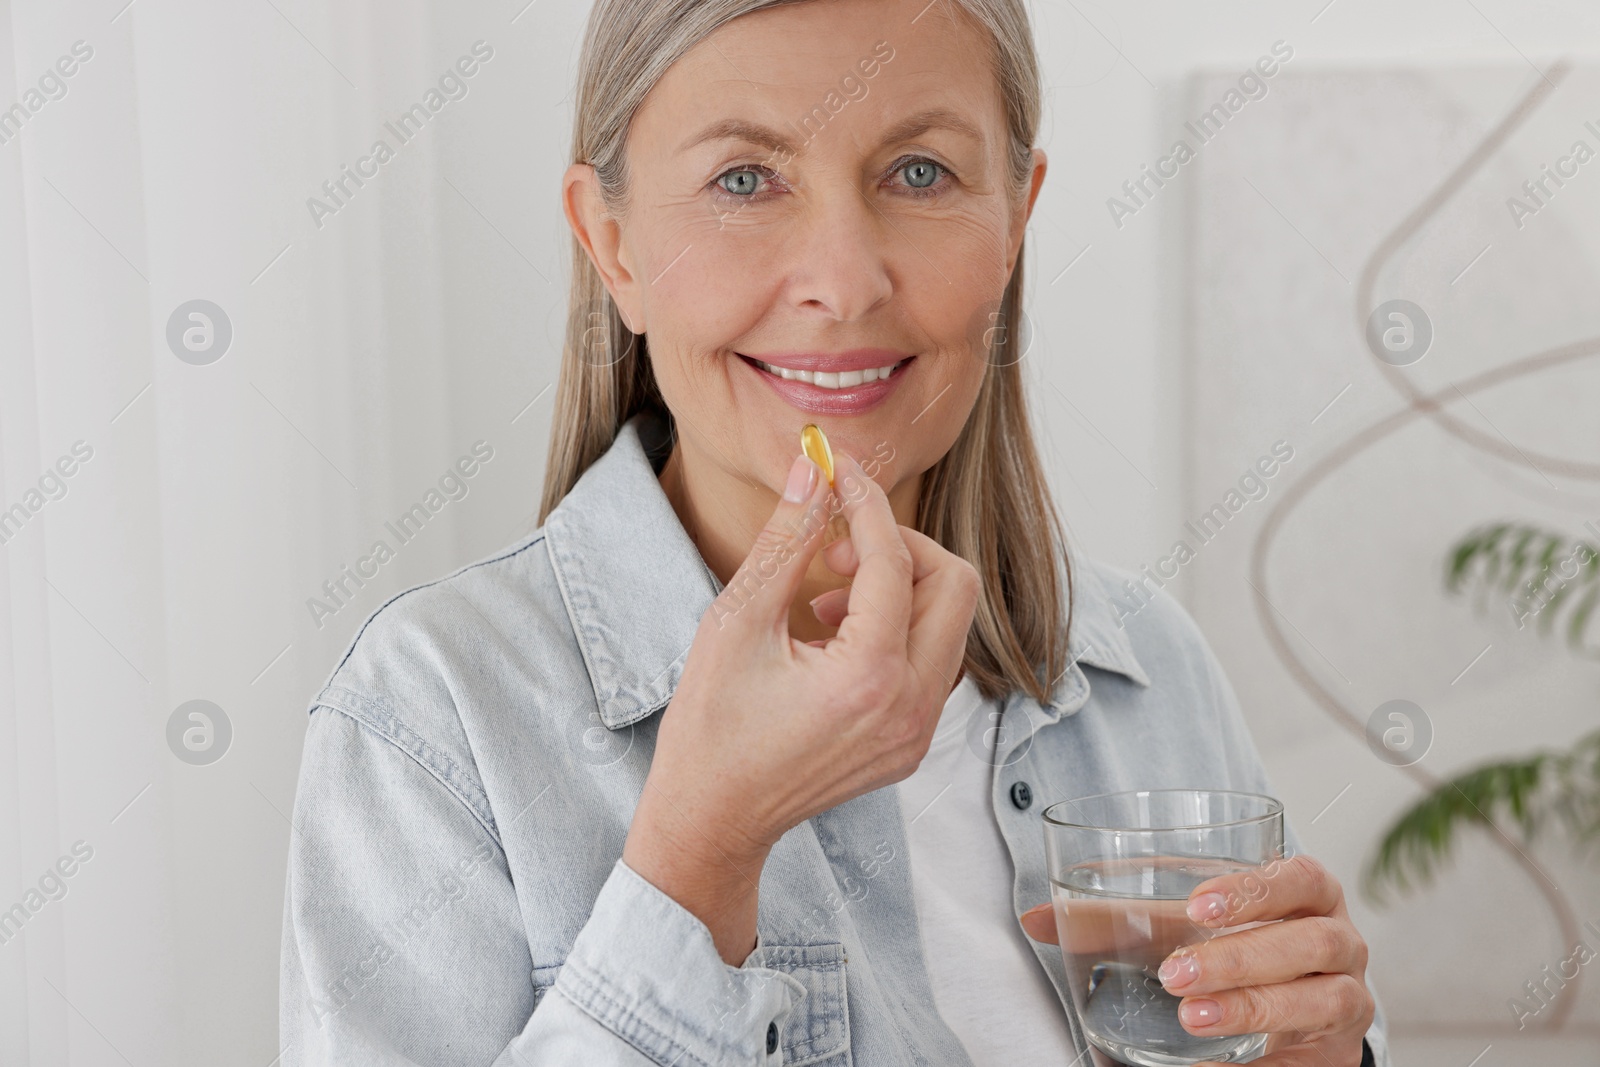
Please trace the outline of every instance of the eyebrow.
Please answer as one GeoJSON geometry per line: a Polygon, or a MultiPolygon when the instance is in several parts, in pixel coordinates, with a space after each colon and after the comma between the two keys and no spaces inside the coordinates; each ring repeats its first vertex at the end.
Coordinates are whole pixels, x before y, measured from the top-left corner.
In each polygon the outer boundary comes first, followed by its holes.
{"type": "MultiPolygon", "coordinates": [[[[711,123],[683,143],[677,150],[681,153],[708,142],[727,140],[745,141],[771,150],[776,153],[797,154],[799,150],[787,136],[771,128],[752,121],[730,118],[711,123]]],[[[982,145],[985,139],[980,129],[962,115],[947,108],[931,108],[906,117],[885,132],[878,147],[905,142],[933,129],[944,129],[966,137],[982,145]]]]}

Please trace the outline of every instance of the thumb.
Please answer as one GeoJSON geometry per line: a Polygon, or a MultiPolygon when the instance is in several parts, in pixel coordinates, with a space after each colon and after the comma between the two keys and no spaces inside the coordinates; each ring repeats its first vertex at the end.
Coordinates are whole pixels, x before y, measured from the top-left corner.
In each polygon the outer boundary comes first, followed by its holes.
{"type": "Polygon", "coordinates": [[[819,467],[802,453],[792,465],[779,504],[755,541],[749,553],[711,607],[718,628],[725,628],[736,618],[742,618],[750,633],[758,631],[787,639],[789,611],[811,561],[819,549],[831,515],[831,488],[821,476],[819,467]]]}

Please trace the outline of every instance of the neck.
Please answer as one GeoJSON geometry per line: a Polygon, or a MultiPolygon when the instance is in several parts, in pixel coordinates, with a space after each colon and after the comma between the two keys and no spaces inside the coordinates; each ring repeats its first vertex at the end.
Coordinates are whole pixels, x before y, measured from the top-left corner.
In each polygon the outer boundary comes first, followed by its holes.
{"type": "MultiPolygon", "coordinates": [[[[661,485],[678,518],[711,571],[725,586],[748,556],[762,527],[769,521],[780,500],[780,492],[723,465],[719,456],[706,456],[680,435],[660,475],[661,485]]],[[[834,637],[837,628],[825,626],[813,614],[809,601],[829,590],[846,587],[850,580],[829,570],[819,552],[812,560],[789,613],[790,635],[801,642],[834,637]]],[[[884,486],[897,524],[915,529],[922,474],[918,472],[886,486],[887,471],[878,473],[879,484],[884,486]]],[[[835,536],[832,530],[824,534],[825,542],[835,536]]],[[[844,529],[839,519],[833,529],[844,529]]]]}

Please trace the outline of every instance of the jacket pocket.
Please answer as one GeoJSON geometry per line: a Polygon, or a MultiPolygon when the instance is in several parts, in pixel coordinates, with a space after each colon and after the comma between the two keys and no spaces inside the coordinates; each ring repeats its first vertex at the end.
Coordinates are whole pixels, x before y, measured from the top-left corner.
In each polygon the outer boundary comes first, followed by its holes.
{"type": "Polygon", "coordinates": [[[784,1067],[852,1067],[846,987],[846,957],[842,943],[796,946],[763,944],[757,951],[759,958],[746,962],[784,972],[805,986],[806,992],[785,1021],[780,1034],[780,1045],[784,1067]]]}

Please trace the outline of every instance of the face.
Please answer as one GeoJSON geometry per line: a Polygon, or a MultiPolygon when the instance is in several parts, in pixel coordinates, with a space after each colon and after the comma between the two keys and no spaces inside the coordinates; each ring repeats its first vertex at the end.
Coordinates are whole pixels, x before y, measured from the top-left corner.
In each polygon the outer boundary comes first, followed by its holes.
{"type": "Polygon", "coordinates": [[[568,174],[569,213],[626,321],[646,337],[658,384],[678,424],[681,458],[704,482],[736,477],[780,492],[806,422],[821,425],[833,446],[862,460],[893,455],[875,474],[886,489],[921,474],[947,452],[966,421],[987,370],[983,337],[1015,264],[1031,204],[1044,175],[1044,156],[1036,151],[1031,185],[1018,201],[1007,178],[1008,127],[986,33],[949,5],[913,0],[812,0],[735,19],[680,59],[652,90],[634,120],[629,136],[630,200],[618,218],[603,214],[588,167],[568,174]]]}

